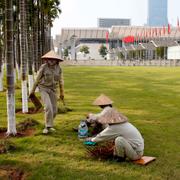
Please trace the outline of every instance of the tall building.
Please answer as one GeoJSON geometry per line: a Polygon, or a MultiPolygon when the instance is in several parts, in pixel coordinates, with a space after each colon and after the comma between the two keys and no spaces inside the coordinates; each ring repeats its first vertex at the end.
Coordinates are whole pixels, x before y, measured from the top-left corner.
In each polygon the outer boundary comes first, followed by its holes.
{"type": "Polygon", "coordinates": [[[167,25],[168,23],[167,12],[167,8],[168,4],[167,0],[148,0],[148,23],[146,23],[150,26],[160,26],[167,25]]]}
{"type": "Polygon", "coordinates": [[[98,27],[107,28],[111,28],[113,26],[129,26],[131,25],[131,21],[130,19],[126,19],[112,18],[98,18],[98,27]]]}

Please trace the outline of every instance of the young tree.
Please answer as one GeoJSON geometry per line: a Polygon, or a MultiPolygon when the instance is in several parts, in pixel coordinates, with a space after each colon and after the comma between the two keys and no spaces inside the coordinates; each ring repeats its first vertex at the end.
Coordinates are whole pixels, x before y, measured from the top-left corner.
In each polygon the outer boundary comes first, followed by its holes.
{"type": "Polygon", "coordinates": [[[106,56],[108,51],[107,50],[106,46],[102,45],[101,46],[99,49],[99,53],[104,59],[105,57],[106,56]]]}
{"type": "Polygon", "coordinates": [[[64,49],[63,55],[66,59],[68,57],[69,53],[68,48],[66,48],[67,49],[64,49]]]}
{"type": "Polygon", "coordinates": [[[89,47],[85,45],[84,45],[80,48],[80,52],[84,54],[85,57],[88,53],[89,55],[89,47]]]}
{"type": "Polygon", "coordinates": [[[7,135],[12,135],[10,134],[16,135],[17,131],[16,132],[15,113],[15,94],[14,75],[14,61],[13,42],[13,0],[5,0],[5,33],[6,41],[5,39],[6,45],[6,66],[7,72],[6,71],[7,80],[7,112],[8,122],[7,135]]]}

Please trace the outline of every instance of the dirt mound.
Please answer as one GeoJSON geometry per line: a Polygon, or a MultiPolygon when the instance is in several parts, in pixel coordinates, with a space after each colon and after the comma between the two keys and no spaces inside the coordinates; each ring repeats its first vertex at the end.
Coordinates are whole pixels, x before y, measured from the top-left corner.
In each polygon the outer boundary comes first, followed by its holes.
{"type": "Polygon", "coordinates": [[[39,124],[39,122],[31,118],[28,118],[23,121],[17,124],[17,127],[18,131],[23,131],[35,126],[39,124]]]}
{"type": "Polygon", "coordinates": [[[43,108],[37,110],[36,108],[30,107],[32,108],[28,108],[28,112],[27,113],[23,113],[22,110],[22,108],[17,108],[15,111],[15,113],[22,114],[33,114],[43,112],[43,108]]]}
{"type": "Polygon", "coordinates": [[[30,136],[34,135],[35,131],[35,129],[31,128],[32,129],[27,129],[23,131],[19,132],[16,132],[18,133],[14,136],[15,135],[11,135],[7,136],[6,131],[7,133],[7,130],[3,131],[0,131],[0,139],[4,139],[12,137],[21,137],[30,136]]]}
{"type": "Polygon", "coordinates": [[[17,124],[16,129],[17,127],[17,134],[14,136],[15,135],[11,135],[7,136],[7,129],[5,128],[0,128],[0,139],[3,139],[11,137],[20,137],[30,136],[34,134],[35,132],[34,126],[38,125],[39,123],[39,122],[31,118],[28,118],[23,121],[17,124]]]}
{"type": "Polygon", "coordinates": [[[25,179],[25,175],[23,171],[22,170],[8,167],[3,167],[1,168],[0,166],[0,179],[9,180],[23,180],[25,179]]]}
{"type": "Polygon", "coordinates": [[[3,130],[0,130],[0,139],[6,139],[12,137],[23,137],[30,136],[34,135],[35,131],[35,129],[31,128],[30,129],[26,129],[22,131],[16,133],[18,134],[14,135],[11,135],[7,136],[6,131],[7,133],[7,129],[3,130]]]}

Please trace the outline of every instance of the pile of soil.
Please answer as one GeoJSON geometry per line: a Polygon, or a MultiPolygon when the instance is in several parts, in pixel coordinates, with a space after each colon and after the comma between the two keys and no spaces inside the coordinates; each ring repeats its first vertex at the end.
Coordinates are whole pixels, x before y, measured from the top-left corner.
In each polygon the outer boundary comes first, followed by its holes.
{"type": "Polygon", "coordinates": [[[9,167],[3,167],[1,168],[0,166],[0,179],[9,180],[23,180],[25,179],[25,175],[23,171],[22,170],[9,167]]]}
{"type": "Polygon", "coordinates": [[[24,131],[35,126],[39,124],[39,122],[31,118],[28,118],[23,121],[17,124],[17,130],[21,132],[22,131],[24,131]]]}
{"type": "Polygon", "coordinates": [[[28,118],[23,121],[17,124],[17,134],[14,136],[13,135],[7,136],[6,131],[7,133],[7,129],[5,128],[0,128],[0,139],[5,139],[10,137],[21,137],[30,136],[34,135],[35,131],[34,126],[38,125],[39,124],[36,120],[29,118],[28,118]]]}
{"type": "Polygon", "coordinates": [[[87,146],[87,145],[85,146],[87,154],[89,157],[101,160],[107,160],[112,158],[113,157],[114,147],[114,142],[112,141],[108,141],[110,142],[102,143],[101,143],[95,146],[87,146]]]}
{"type": "Polygon", "coordinates": [[[0,129],[0,139],[6,139],[11,137],[21,137],[30,136],[34,135],[35,131],[35,129],[31,128],[32,129],[27,129],[23,131],[19,132],[16,132],[18,133],[14,136],[14,135],[7,136],[6,131],[7,133],[7,129],[3,130],[0,129]]]}
{"type": "Polygon", "coordinates": [[[26,113],[24,113],[22,112],[22,108],[17,108],[15,111],[15,113],[22,114],[34,114],[38,113],[43,112],[43,108],[37,109],[33,107],[29,107],[31,108],[28,108],[28,112],[26,113]]]}

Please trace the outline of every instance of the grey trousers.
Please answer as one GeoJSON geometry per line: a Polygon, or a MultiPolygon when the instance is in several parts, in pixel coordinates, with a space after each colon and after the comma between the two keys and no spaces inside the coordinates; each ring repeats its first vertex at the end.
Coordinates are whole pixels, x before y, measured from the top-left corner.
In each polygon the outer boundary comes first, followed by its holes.
{"type": "Polygon", "coordinates": [[[55,117],[57,113],[57,101],[56,92],[50,89],[40,89],[41,98],[43,102],[44,106],[45,114],[45,127],[53,127],[53,122],[55,117]]]}
{"type": "Polygon", "coordinates": [[[143,151],[137,151],[133,149],[133,148],[125,138],[121,137],[117,137],[115,140],[115,144],[114,155],[121,157],[126,157],[131,160],[136,160],[140,159],[143,155],[143,151]]]}

